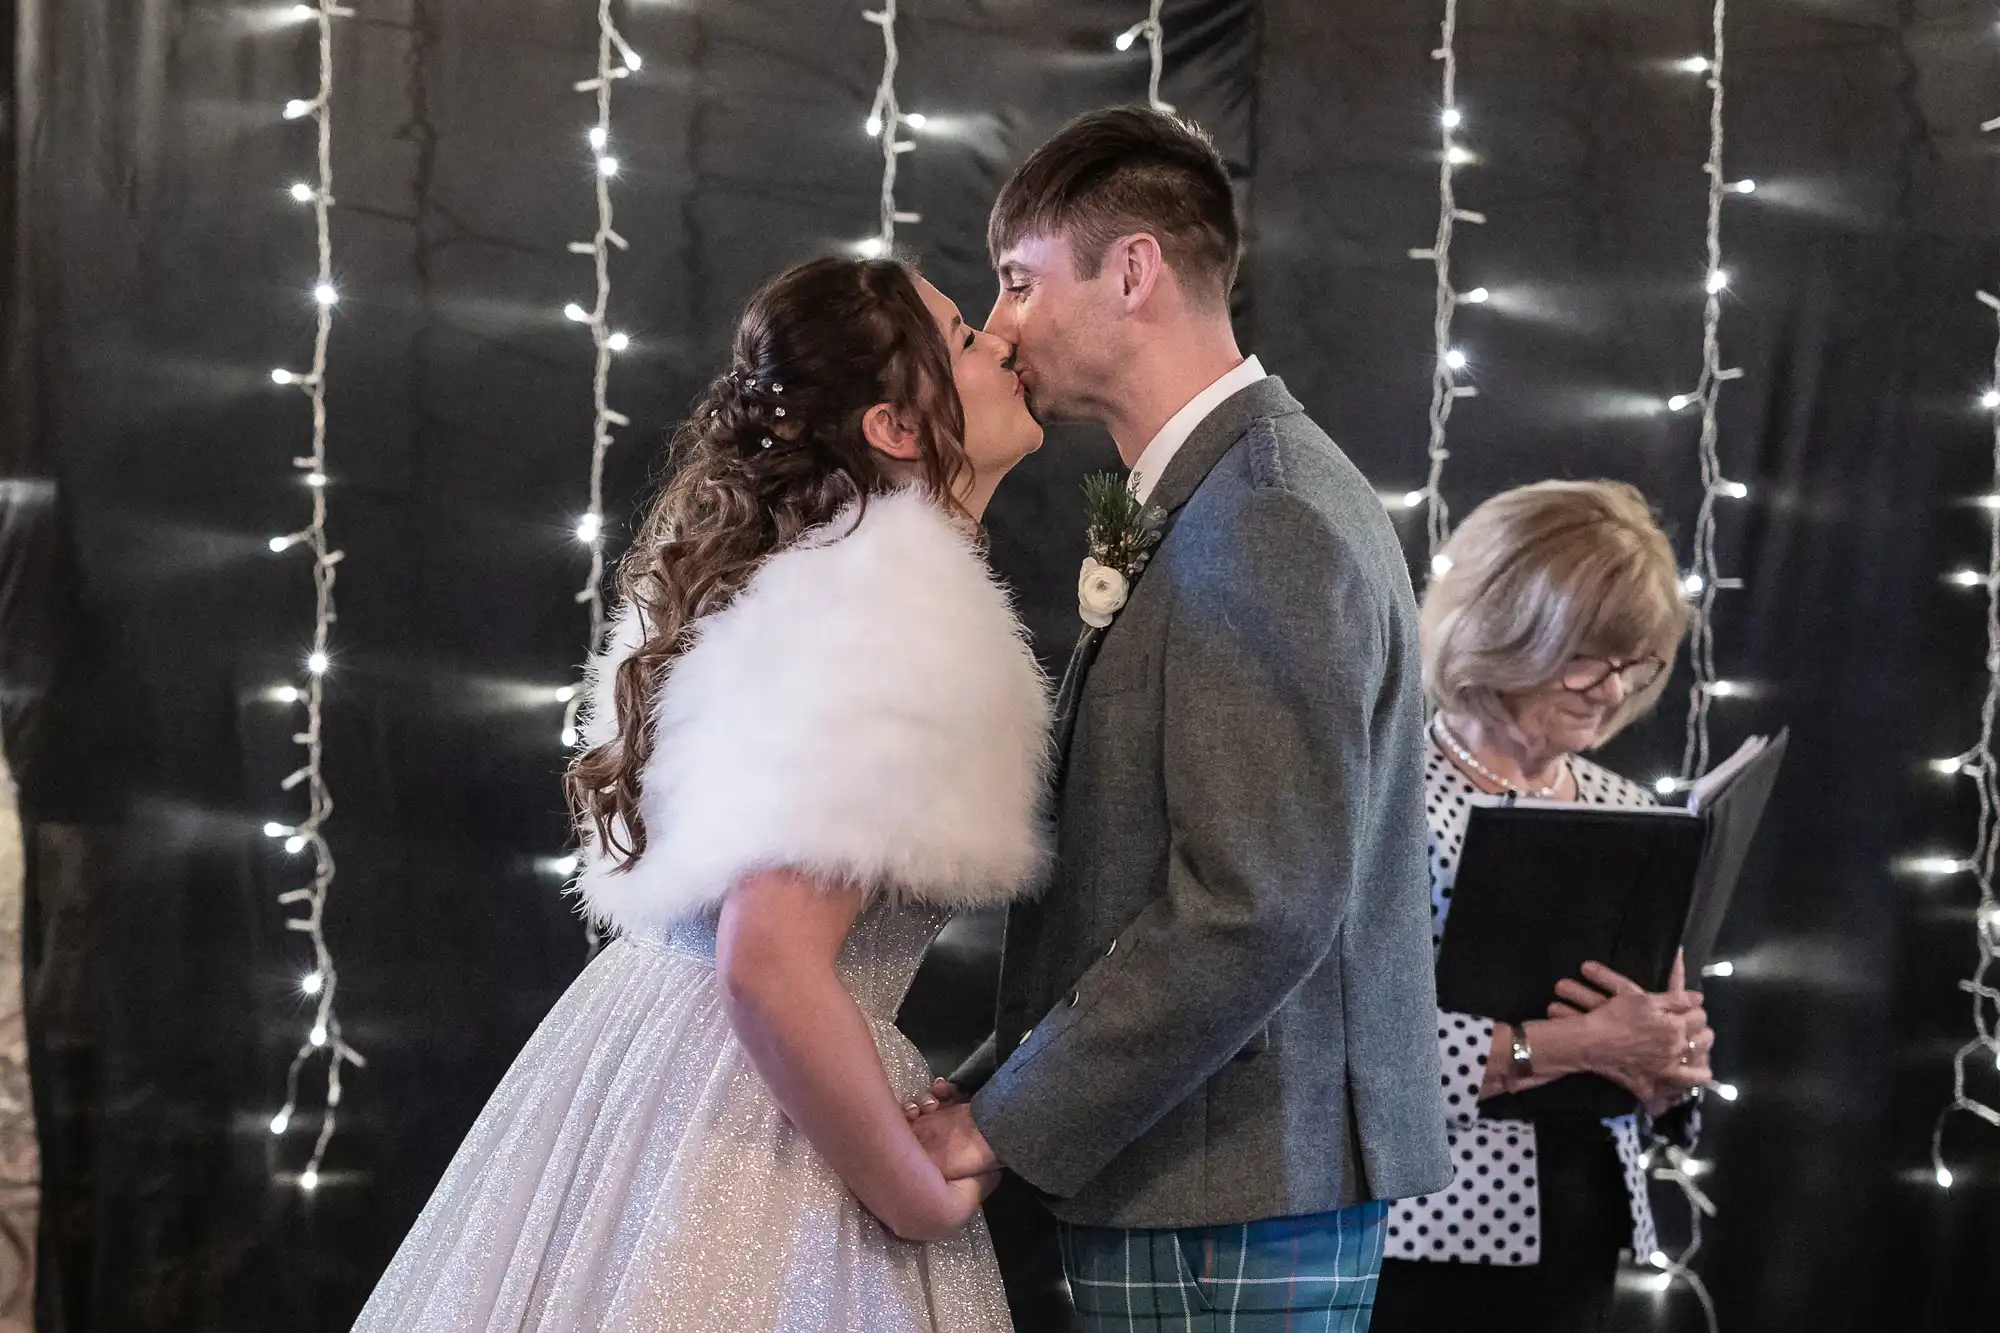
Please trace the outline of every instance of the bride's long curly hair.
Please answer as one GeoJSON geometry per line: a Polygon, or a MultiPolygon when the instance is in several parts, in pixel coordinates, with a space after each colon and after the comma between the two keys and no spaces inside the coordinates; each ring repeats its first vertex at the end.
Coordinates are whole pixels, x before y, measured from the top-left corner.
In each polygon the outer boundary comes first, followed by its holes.
{"type": "Polygon", "coordinates": [[[963,514],[953,489],[970,468],[964,449],[964,418],[943,336],[919,294],[913,272],[898,261],[827,259],[796,265],[753,295],[736,328],[732,369],[711,384],[671,442],[670,475],[618,567],[618,592],[639,614],[642,638],[615,672],[616,735],[574,757],[564,783],[579,832],[625,869],[644,852],[648,839],[639,808],[640,779],[653,750],[652,705],[675,660],[691,644],[699,620],[727,604],[767,558],[857,505],[857,523],[869,499],[907,483],[863,437],[862,418],[875,404],[888,403],[913,427],[920,444],[919,482],[937,502],[963,514]]]}

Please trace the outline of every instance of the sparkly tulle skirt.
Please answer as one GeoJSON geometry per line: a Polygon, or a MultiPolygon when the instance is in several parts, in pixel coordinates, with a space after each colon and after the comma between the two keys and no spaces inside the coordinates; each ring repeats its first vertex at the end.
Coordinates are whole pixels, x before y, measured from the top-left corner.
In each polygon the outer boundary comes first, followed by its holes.
{"type": "MultiPolygon", "coordinates": [[[[555,1006],[493,1095],[359,1318],[356,1333],[512,1333],[516,1330],[621,1333],[995,1332],[1012,1329],[989,1239],[980,1218],[949,1241],[921,1245],[898,1240],[869,1215],[777,1106],[729,1029],[714,979],[712,926],[668,940],[619,939],[605,949],[555,1006]]],[[[899,1098],[923,1091],[932,1077],[920,1054],[892,1025],[893,1010],[937,924],[887,912],[863,915],[843,956],[842,973],[874,1028],[883,1064],[899,1098]]]]}

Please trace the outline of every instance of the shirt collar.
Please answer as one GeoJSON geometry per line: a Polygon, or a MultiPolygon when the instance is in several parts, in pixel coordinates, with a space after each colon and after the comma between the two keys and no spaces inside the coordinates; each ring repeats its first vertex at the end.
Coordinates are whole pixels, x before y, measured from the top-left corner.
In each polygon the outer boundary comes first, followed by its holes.
{"type": "Polygon", "coordinates": [[[1147,445],[1133,465],[1129,484],[1142,505],[1148,500],[1168,464],[1196,429],[1220,404],[1240,390],[1267,376],[1255,355],[1246,358],[1192,398],[1166,423],[1147,445]]]}

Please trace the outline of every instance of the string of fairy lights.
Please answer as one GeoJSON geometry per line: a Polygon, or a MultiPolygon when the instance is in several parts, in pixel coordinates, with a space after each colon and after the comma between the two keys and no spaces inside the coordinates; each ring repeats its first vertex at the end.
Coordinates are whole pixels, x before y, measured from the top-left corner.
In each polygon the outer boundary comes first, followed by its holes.
{"type": "Polygon", "coordinates": [[[1710,753],[1710,711],[1713,700],[1740,692],[1741,686],[1718,678],[1715,660],[1714,620],[1718,592],[1741,587],[1740,580],[1720,575],[1716,551],[1716,508],[1719,500],[1747,498],[1748,486],[1724,477],[1719,459],[1718,405],[1723,384],[1742,377],[1742,368],[1722,365],[1720,342],[1721,302],[1731,280],[1722,255],[1722,213],[1726,196],[1754,192],[1753,180],[1729,181],[1724,172],[1724,96],[1726,0],[1714,0],[1711,28],[1712,56],[1691,58],[1682,65],[1690,72],[1704,74],[1710,91],[1710,149],[1704,169],[1707,178],[1706,259],[1702,329],[1702,366],[1695,390],[1669,399],[1670,411],[1699,407],[1700,424],[1698,440],[1701,486],[1690,569],[1685,576],[1685,590],[1694,610],[1689,658],[1695,674],[1690,686],[1681,782],[1690,782],[1708,769],[1710,753]]]}
{"type": "Polygon", "coordinates": [[[1121,52],[1130,50],[1142,37],[1147,43],[1150,60],[1150,71],[1147,96],[1150,109],[1171,115],[1176,108],[1161,99],[1160,91],[1164,60],[1164,29],[1162,21],[1163,0],[1151,0],[1147,18],[1120,33],[1114,40],[1114,48],[1121,52]]]}
{"type": "MultiPolygon", "coordinates": [[[[604,481],[607,456],[616,441],[615,429],[631,426],[630,418],[609,405],[613,357],[631,348],[630,334],[611,327],[612,253],[629,250],[628,240],[617,230],[611,185],[623,168],[612,143],[613,91],[618,82],[638,72],[644,63],[617,26],[611,0],[597,0],[595,73],[574,83],[575,92],[593,95],[596,116],[584,136],[593,156],[592,174],[596,223],[590,239],[570,242],[567,251],[591,259],[595,291],[589,307],[573,301],[564,307],[564,317],[589,329],[593,351],[591,386],[591,444],[586,508],[575,524],[575,537],[589,552],[585,581],[574,597],[588,612],[587,656],[601,650],[608,618],[605,602],[606,556],[604,481]]],[[[559,741],[566,750],[578,743],[578,718],[585,694],[574,682],[556,689],[554,698],[564,706],[559,741]]],[[[569,878],[581,863],[574,853],[545,862],[558,877],[569,878]]],[[[587,950],[594,955],[601,942],[595,921],[585,920],[587,950]]]]}
{"type": "Polygon", "coordinates": [[[1439,552],[1450,533],[1450,511],[1441,488],[1449,455],[1448,425],[1457,401],[1477,396],[1477,387],[1460,380],[1469,367],[1468,355],[1454,343],[1454,318],[1460,305],[1486,303],[1490,293],[1482,286],[1461,292],[1455,287],[1451,268],[1454,237],[1458,223],[1485,224],[1485,214],[1459,206],[1456,188],[1458,171],[1477,159],[1460,138],[1465,116],[1458,102],[1457,0],[1446,0],[1439,44],[1430,54],[1441,63],[1438,184],[1439,204],[1436,235],[1431,246],[1408,250],[1409,258],[1431,262],[1435,273],[1434,350],[1427,451],[1428,470],[1424,486],[1401,497],[1404,508],[1426,508],[1429,563],[1435,574],[1447,559],[1439,552]]]}
{"type": "Polygon", "coordinates": [[[310,118],[316,123],[316,180],[292,185],[290,195],[313,210],[318,271],[311,293],[318,314],[309,370],[275,369],[273,382],[299,389],[310,403],[310,452],[292,459],[311,495],[310,520],[303,528],[269,539],[272,552],[310,551],[315,592],[314,629],[301,683],[286,683],[271,691],[276,702],[304,708],[304,726],[292,738],[304,751],[304,763],[280,782],[284,792],[305,788],[306,817],[290,824],[273,820],[263,830],[291,855],[311,852],[313,871],[310,883],[279,894],[287,929],[307,936],[313,964],[298,982],[299,993],[312,1002],[312,1023],[288,1066],[283,1105],[268,1124],[272,1134],[283,1139],[301,1107],[303,1073],[323,1057],[327,1072],[320,1126],[304,1168],[296,1176],[297,1187],[309,1194],[318,1188],[325,1156],[336,1129],[344,1065],[364,1066],[364,1058],[345,1042],[335,1006],[339,977],[325,931],[325,911],[337,868],[324,831],[334,806],[323,768],[324,679],[331,665],[330,634],[336,618],[334,588],[342,552],[331,547],[327,527],[327,356],[337,292],[334,286],[330,211],[334,204],[332,153],[333,20],[354,14],[350,8],[323,0],[315,5],[297,4],[289,14],[317,26],[318,84],[313,97],[291,100],[282,111],[287,120],[310,118]]]}
{"type": "MultiPolygon", "coordinates": [[[[1935,769],[1948,776],[1966,776],[1974,781],[1979,806],[1973,854],[1963,861],[1944,859],[1943,864],[1918,867],[1935,874],[1969,870],[1975,877],[1978,897],[1974,915],[1977,958],[1972,974],[1957,984],[1971,999],[1973,1036],[1954,1052],[1952,1096],[1935,1118],[1930,1147],[1933,1178],[1940,1188],[1950,1190],[1955,1178],[1944,1157],[1944,1134],[1953,1117],[1963,1112],[2000,1129],[2000,1107],[1971,1093],[1968,1088],[1969,1061],[1981,1056],[2000,1065],[2000,989],[1989,978],[2000,948],[2000,901],[1995,892],[1996,853],[2000,853],[2000,765],[1995,746],[1996,716],[2000,714],[2000,411],[2000,333],[1996,333],[1990,384],[1980,401],[1992,416],[1992,488],[1982,502],[1987,521],[1987,568],[1982,575],[1963,570],[1952,581],[1967,585],[1966,572],[1976,574],[1969,586],[1983,586],[1986,596],[1986,689],[1981,708],[1979,739],[1969,751],[1932,763],[1935,769]]],[[[1976,298],[1993,311],[2000,325],[2000,297],[1981,289],[1976,298]]],[[[2000,118],[1983,123],[1982,130],[2000,129],[2000,118]]]]}
{"type": "Polygon", "coordinates": [[[872,106],[865,123],[866,133],[880,143],[882,167],[879,191],[878,232],[858,247],[865,258],[880,258],[894,253],[897,225],[913,225],[922,221],[919,213],[898,209],[895,194],[900,156],[916,149],[916,140],[903,137],[902,129],[922,130],[928,119],[921,113],[902,112],[895,83],[901,56],[897,38],[897,0],[886,0],[880,10],[863,11],[863,18],[880,29],[883,45],[883,66],[872,106]]]}

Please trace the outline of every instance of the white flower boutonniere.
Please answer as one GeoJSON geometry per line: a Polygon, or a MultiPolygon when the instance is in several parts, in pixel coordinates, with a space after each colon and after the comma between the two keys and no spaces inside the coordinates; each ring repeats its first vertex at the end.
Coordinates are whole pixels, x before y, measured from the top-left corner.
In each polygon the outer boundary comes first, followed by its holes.
{"type": "Polygon", "coordinates": [[[1110,473],[1099,473],[1085,479],[1088,556],[1083,563],[1078,585],[1079,613],[1085,624],[1098,629],[1108,628],[1129,598],[1131,582],[1142,572],[1160,538],[1165,512],[1159,508],[1145,509],[1127,483],[1110,473]]]}

